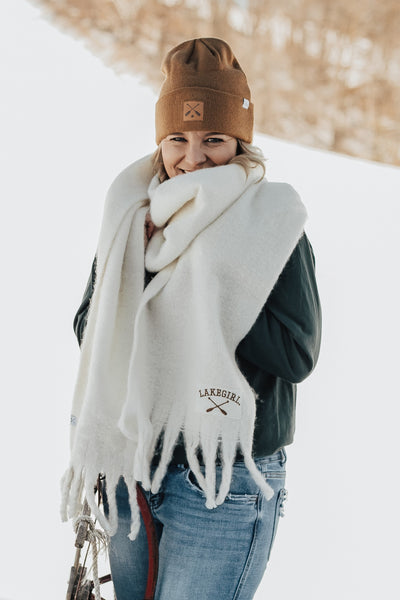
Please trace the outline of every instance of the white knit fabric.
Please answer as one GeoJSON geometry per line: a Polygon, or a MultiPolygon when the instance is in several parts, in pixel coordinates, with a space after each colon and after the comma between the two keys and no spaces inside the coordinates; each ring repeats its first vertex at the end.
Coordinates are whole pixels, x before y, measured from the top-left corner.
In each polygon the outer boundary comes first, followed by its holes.
{"type": "Polygon", "coordinates": [[[158,490],[168,467],[179,433],[183,432],[188,462],[205,494],[206,507],[213,508],[222,503],[229,492],[233,463],[238,447],[243,454],[246,466],[267,498],[271,498],[272,490],[256,467],[251,455],[255,415],[255,395],[236,364],[235,349],[254,323],[303,230],[307,213],[296,192],[286,184],[260,181],[260,167],[253,169],[248,177],[240,165],[226,165],[184,174],[161,183],[152,174],[150,156],[126,168],[115,180],[108,193],[97,252],[96,283],[81,351],[81,358],[73,405],[71,448],[71,464],[63,479],[63,518],[76,516],[84,491],[92,508],[109,534],[115,533],[117,522],[115,488],[120,476],[124,477],[128,487],[132,511],[131,538],[136,536],[140,523],[135,489],[139,480],[146,489],[158,490]],[[97,508],[93,492],[99,472],[106,475],[110,514],[107,521],[97,508]],[[150,202],[151,218],[158,228],[144,252],[143,234],[145,217],[150,202]],[[150,465],[157,441],[162,433],[163,443],[160,463],[151,480],[150,465]],[[219,490],[215,490],[215,461],[218,450],[222,460],[222,479],[219,490]],[[143,291],[144,264],[155,276],[143,291]],[[197,449],[202,451],[205,467],[204,476],[197,460],[197,449]]]}

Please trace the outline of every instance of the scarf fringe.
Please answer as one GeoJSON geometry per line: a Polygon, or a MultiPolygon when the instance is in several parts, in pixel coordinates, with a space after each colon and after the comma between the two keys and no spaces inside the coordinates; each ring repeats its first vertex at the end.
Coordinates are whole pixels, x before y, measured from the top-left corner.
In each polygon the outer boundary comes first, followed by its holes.
{"type": "MultiPolygon", "coordinates": [[[[201,440],[201,435],[197,436],[186,431],[184,437],[186,454],[189,466],[205,496],[205,506],[211,510],[223,504],[229,493],[235,457],[238,445],[225,433],[220,438],[207,435],[206,439],[201,440]],[[222,463],[222,475],[218,492],[216,488],[216,461],[218,450],[222,463]],[[204,463],[204,475],[197,454],[198,449],[202,452],[204,463]]],[[[95,471],[89,472],[83,467],[77,468],[70,466],[66,471],[61,482],[61,520],[76,519],[82,509],[84,497],[86,498],[92,513],[109,536],[114,536],[118,527],[118,512],[116,498],[116,489],[121,475],[110,470],[102,473],[107,483],[108,516],[107,517],[98,505],[96,497],[96,488],[99,473],[95,471]]],[[[164,443],[159,463],[151,479],[150,474],[150,465],[149,454],[146,461],[148,467],[143,469],[143,452],[137,452],[135,458],[136,471],[141,464],[140,480],[136,476],[122,475],[127,487],[131,514],[130,531],[128,535],[130,541],[136,539],[140,529],[140,511],[137,499],[136,485],[139,480],[144,488],[156,494],[160,489],[169,465],[179,432],[172,433],[172,426],[170,432],[164,432],[164,443]]],[[[269,501],[273,496],[274,492],[257,467],[249,451],[241,446],[245,464],[264,497],[269,501]]],[[[154,447],[154,439],[150,446],[154,447]]]]}
{"type": "MultiPolygon", "coordinates": [[[[83,468],[78,475],[72,466],[67,469],[61,481],[61,518],[65,523],[69,519],[76,520],[82,510],[84,498],[85,497],[94,516],[98,521],[100,525],[109,536],[113,536],[117,532],[118,524],[118,511],[116,499],[116,493],[119,477],[117,479],[111,474],[103,474],[107,483],[107,499],[109,512],[107,517],[98,505],[95,491],[98,475],[86,476],[83,468]]],[[[130,530],[128,537],[133,541],[138,535],[140,528],[140,511],[137,499],[136,480],[132,477],[125,475],[123,478],[127,487],[131,514],[130,530]]]]}

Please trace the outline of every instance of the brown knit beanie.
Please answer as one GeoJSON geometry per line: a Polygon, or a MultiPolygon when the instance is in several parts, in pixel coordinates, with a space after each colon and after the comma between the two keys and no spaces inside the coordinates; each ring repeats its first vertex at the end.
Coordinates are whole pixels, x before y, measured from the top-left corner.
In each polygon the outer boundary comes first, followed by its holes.
{"type": "Polygon", "coordinates": [[[156,143],[158,144],[170,133],[189,131],[203,131],[223,133],[250,143],[253,133],[253,105],[250,100],[250,92],[245,75],[228,44],[222,40],[214,38],[200,38],[183,42],[168,52],[162,66],[162,70],[166,77],[161,89],[159,99],[156,105],[156,143]]]}

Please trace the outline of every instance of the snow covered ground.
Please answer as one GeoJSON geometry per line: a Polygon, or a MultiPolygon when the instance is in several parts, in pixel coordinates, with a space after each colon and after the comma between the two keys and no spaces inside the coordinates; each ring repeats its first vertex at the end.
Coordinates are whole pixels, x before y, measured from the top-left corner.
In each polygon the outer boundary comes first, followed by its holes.
{"type": "MultiPolygon", "coordinates": [[[[0,224],[2,351],[0,447],[1,467],[1,521],[0,600],[51,600],[64,597],[73,551],[73,537],[70,526],[59,522],[59,479],[68,461],[68,417],[79,352],[70,324],[86,283],[95,249],[106,188],[121,168],[154,148],[154,94],[132,77],[118,77],[76,41],[61,33],[40,18],[39,11],[23,0],[3,0],[0,7],[1,104],[0,109],[1,217],[0,224]]],[[[319,365],[313,376],[299,387],[296,443],[288,449],[288,502],[268,569],[256,599],[363,600],[394,596],[397,588],[399,517],[397,500],[400,489],[397,475],[399,402],[398,377],[400,323],[399,310],[400,169],[304,148],[259,135],[255,140],[268,158],[267,175],[270,180],[287,181],[299,191],[310,213],[307,231],[315,250],[324,318],[324,337],[319,365]]]]}

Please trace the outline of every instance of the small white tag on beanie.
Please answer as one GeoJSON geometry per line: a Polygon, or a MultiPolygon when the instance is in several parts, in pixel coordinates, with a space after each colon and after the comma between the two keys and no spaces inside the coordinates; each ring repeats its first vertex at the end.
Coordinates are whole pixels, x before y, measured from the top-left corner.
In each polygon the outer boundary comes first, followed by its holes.
{"type": "Polygon", "coordinates": [[[243,102],[242,106],[243,108],[248,109],[250,104],[250,102],[247,98],[243,98],[243,102]]]}

